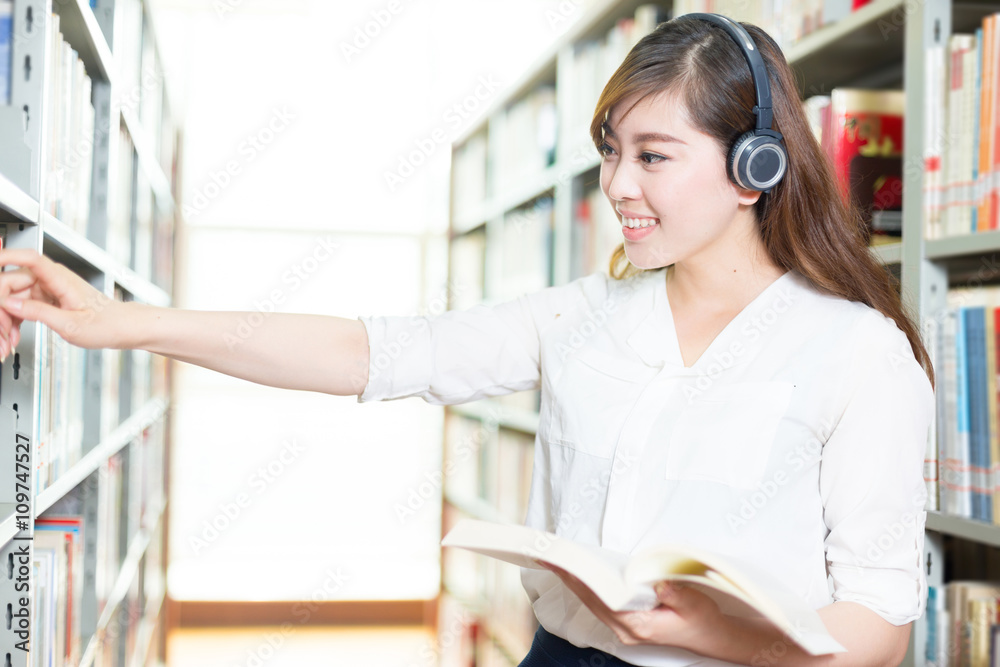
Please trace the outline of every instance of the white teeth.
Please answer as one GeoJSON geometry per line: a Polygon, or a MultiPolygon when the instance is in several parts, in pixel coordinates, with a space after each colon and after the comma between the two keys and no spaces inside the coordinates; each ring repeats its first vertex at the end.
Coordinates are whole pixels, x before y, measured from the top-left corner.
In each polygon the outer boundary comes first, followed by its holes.
{"type": "Polygon", "coordinates": [[[628,228],[647,227],[656,224],[658,220],[647,218],[640,219],[628,218],[623,218],[623,225],[630,227],[628,228]]]}

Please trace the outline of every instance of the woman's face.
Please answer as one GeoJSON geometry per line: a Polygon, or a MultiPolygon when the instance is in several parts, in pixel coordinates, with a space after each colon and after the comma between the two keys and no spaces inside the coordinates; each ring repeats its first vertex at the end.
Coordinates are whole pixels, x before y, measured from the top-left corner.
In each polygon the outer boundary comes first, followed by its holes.
{"type": "Polygon", "coordinates": [[[654,269],[693,259],[710,259],[743,246],[741,238],[754,223],[752,208],[760,194],[741,189],[729,180],[726,170],[726,158],[715,140],[697,129],[690,123],[684,106],[671,94],[646,96],[625,115],[635,99],[627,99],[613,109],[606,123],[601,170],[601,188],[613,206],[621,223],[626,256],[637,268],[654,269]]]}

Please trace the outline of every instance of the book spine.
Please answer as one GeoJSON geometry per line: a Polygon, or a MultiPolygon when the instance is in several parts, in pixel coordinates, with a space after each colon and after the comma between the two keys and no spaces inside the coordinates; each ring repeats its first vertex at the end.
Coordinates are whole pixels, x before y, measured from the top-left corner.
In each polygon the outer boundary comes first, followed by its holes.
{"type": "Polygon", "coordinates": [[[13,35],[13,0],[0,0],[0,105],[9,105],[11,101],[12,59],[13,35]]]}
{"type": "Polygon", "coordinates": [[[967,354],[968,431],[970,460],[972,467],[971,491],[972,509],[972,518],[985,521],[985,487],[983,459],[986,434],[983,428],[983,418],[987,414],[984,352],[985,334],[982,327],[983,315],[983,307],[969,307],[964,310],[965,326],[965,342],[967,354]]]}
{"type": "Polygon", "coordinates": [[[982,105],[983,92],[982,87],[984,62],[983,64],[984,34],[983,29],[978,29],[976,33],[975,66],[972,76],[972,111],[973,115],[972,128],[972,140],[970,148],[970,169],[968,205],[969,209],[970,227],[971,232],[983,231],[979,222],[978,197],[978,179],[980,168],[980,158],[982,143],[980,139],[980,129],[984,111],[982,105]]]}
{"type": "Polygon", "coordinates": [[[965,316],[963,308],[957,317],[956,344],[956,382],[957,404],[957,433],[956,452],[961,494],[958,515],[972,518],[970,450],[970,411],[968,385],[968,375],[965,316]]]}
{"type": "Polygon", "coordinates": [[[993,53],[991,57],[993,64],[993,107],[992,126],[989,130],[992,134],[992,156],[990,170],[989,196],[990,228],[994,230],[1000,228],[1000,63],[1000,20],[1000,14],[995,14],[989,18],[993,24],[994,37],[993,44],[993,53]]]}

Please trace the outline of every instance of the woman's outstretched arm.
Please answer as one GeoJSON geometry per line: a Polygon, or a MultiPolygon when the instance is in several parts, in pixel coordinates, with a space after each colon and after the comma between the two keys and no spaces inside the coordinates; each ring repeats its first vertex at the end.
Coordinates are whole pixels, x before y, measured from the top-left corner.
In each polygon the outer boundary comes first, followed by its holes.
{"type": "Polygon", "coordinates": [[[180,310],[112,300],[65,267],[29,249],[0,250],[0,266],[20,267],[0,273],[0,356],[7,357],[20,339],[19,325],[25,320],[42,322],[72,344],[87,348],[141,349],[265,385],[293,389],[317,391],[337,395],[358,395],[364,391],[368,378],[369,347],[366,329],[360,321],[330,316],[294,314],[180,310]]]}

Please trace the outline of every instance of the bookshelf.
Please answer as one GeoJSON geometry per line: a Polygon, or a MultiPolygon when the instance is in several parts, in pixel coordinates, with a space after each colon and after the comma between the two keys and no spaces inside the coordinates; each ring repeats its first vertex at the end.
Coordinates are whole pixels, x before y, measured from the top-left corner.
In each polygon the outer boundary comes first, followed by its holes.
{"type": "MultiPolygon", "coordinates": [[[[0,559],[17,565],[14,577],[0,576],[0,603],[23,615],[0,633],[0,659],[9,665],[130,666],[163,664],[165,647],[166,541],[170,381],[167,360],[141,351],[87,350],[72,347],[42,325],[24,323],[17,351],[0,367],[0,438],[4,438],[4,479],[0,485],[0,559]]],[[[109,298],[169,306],[171,294],[179,131],[174,124],[150,10],[145,0],[6,0],[0,3],[0,30],[9,25],[9,41],[0,34],[0,60],[12,63],[0,99],[0,232],[5,247],[34,249],[65,265],[109,298]]]]}
{"type": "MultiPolygon", "coordinates": [[[[584,125],[604,82],[622,59],[611,54],[631,38],[612,32],[621,19],[636,18],[643,1],[606,0],[593,3],[575,25],[453,144],[450,222],[450,281],[475,287],[449,306],[463,309],[476,302],[497,303],[514,291],[528,291],[547,273],[550,285],[563,284],[594,271],[606,271],[608,256],[621,237],[616,220],[600,217],[609,207],[599,205],[598,160],[584,125]],[[493,160],[524,105],[556,120],[555,147],[540,139],[520,179],[498,180],[493,160]],[[521,246],[511,250],[510,229],[513,221],[521,246]],[[513,252],[521,253],[513,266],[506,257],[513,252]]],[[[949,288],[971,279],[986,260],[995,263],[1000,246],[1000,231],[927,239],[925,235],[925,152],[931,119],[925,105],[929,48],[945,44],[952,33],[973,32],[987,14],[1000,11],[996,0],[978,2],[874,0],[834,21],[787,35],[788,21],[759,14],[770,4],[717,1],[708,9],[696,1],[679,0],[659,5],[676,13],[715,11],[764,26],[770,20],[784,31],[778,38],[796,74],[803,99],[840,87],[904,89],[905,95],[903,234],[893,242],[871,246],[876,258],[900,280],[906,303],[921,322],[931,321],[941,314],[949,288]]],[[[524,474],[522,456],[529,456],[538,422],[537,396],[510,396],[446,408],[445,465],[454,465],[454,474],[445,478],[443,531],[460,517],[522,521],[525,507],[516,505],[524,474]]],[[[515,665],[531,641],[531,611],[517,581],[506,581],[490,561],[446,553],[443,561],[441,622],[453,636],[463,628],[465,640],[451,642],[453,658],[466,664],[515,665]]],[[[982,548],[1000,548],[1000,526],[935,511],[928,511],[925,561],[930,585],[939,587],[957,573],[949,559],[951,542],[958,540],[982,548]]],[[[915,622],[905,666],[928,664],[924,651],[927,636],[926,617],[915,622]]],[[[522,127],[522,136],[545,136],[522,127]]]]}

